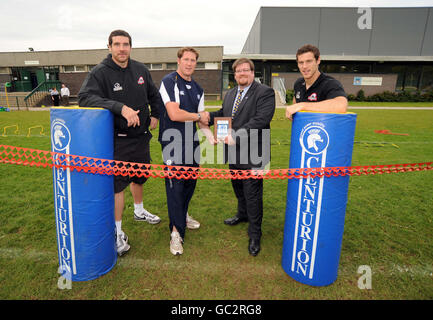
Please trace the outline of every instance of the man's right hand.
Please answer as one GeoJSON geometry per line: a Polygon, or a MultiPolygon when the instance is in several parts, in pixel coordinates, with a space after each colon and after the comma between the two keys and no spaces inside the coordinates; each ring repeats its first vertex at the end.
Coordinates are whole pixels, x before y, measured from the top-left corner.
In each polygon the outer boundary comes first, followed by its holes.
{"type": "Polygon", "coordinates": [[[206,111],[201,111],[203,112],[199,112],[200,116],[200,122],[205,125],[207,126],[209,123],[210,117],[210,113],[206,111]]]}
{"type": "Polygon", "coordinates": [[[121,115],[127,120],[127,123],[128,127],[133,126],[133,127],[138,126],[140,125],[140,121],[138,116],[138,112],[139,114],[140,110],[134,110],[125,105],[124,104],[121,111],[121,115]]]}

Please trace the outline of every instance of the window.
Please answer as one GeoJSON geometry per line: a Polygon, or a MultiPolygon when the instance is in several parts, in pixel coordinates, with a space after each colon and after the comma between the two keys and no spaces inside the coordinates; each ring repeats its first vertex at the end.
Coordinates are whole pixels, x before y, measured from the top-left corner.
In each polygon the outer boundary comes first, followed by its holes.
{"type": "Polygon", "coordinates": [[[408,65],[406,70],[404,86],[404,90],[411,91],[417,90],[419,88],[419,84],[421,75],[421,71],[422,67],[419,65],[408,65]]]}
{"type": "Polygon", "coordinates": [[[421,90],[433,90],[433,66],[425,65],[424,64],[422,75],[420,87],[421,90]]]}
{"type": "Polygon", "coordinates": [[[151,66],[151,70],[160,70],[164,69],[162,67],[162,63],[152,63],[151,66]]]}
{"type": "Polygon", "coordinates": [[[74,72],[75,70],[74,66],[64,66],[64,72],[74,72]]]}
{"type": "Polygon", "coordinates": [[[296,62],[288,61],[275,61],[277,62],[272,62],[271,67],[271,72],[274,73],[286,73],[297,72],[299,71],[297,66],[296,62]]]}
{"type": "Polygon", "coordinates": [[[166,65],[166,69],[169,70],[176,70],[177,68],[177,63],[167,63],[166,65]]]}
{"type": "Polygon", "coordinates": [[[82,65],[80,66],[75,66],[75,71],[78,72],[85,72],[86,70],[86,66],[82,65]]]}
{"type": "Polygon", "coordinates": [[[218,66],[220,65],[216,62],[206,62],[205,65],[205,69],[210,70],[218,70],[218,66]]]}
{"type": "Polygon", "coordinates": [[[86,66],[84,65],[80,65],[76,66],[72,65],[67,65],[69,66],[64,66],[64,72],[86,72],[87,70],[86,66]]]}

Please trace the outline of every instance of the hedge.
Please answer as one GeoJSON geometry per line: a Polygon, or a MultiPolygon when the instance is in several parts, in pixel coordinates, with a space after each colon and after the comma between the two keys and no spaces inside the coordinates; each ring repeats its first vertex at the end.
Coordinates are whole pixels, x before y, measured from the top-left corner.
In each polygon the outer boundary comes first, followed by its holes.
{"type": "MultiPolygon", "coordinates": [[[[407,91],[395,92],[385,91],[381,93],[374,94],[370,96],[365,96],[364,90],[360,89],[356,95],[350,94],[347,96],[349,101],[355,101],[378,102],[433,102],[433,90],[422,93],[419,91],[407,91]]],[[[286,100],[289,104],[292,100],[294,95],[294,91],[289,88],[286,92],[286,100]]]]}

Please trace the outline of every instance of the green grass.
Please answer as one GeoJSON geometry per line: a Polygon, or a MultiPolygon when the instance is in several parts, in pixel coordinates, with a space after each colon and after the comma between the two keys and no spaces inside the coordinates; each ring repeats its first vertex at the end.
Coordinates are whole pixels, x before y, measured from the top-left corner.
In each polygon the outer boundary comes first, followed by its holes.
{"type": "MultiPolygon", "coordinates": [[[[264,180],[264,210],[262,250],[257,257],[251,257],[247,250],[248,241],[246,224],[229,227],[223,224],[224,219],[235,214],[236,201],[229,181],[199,181],[188,211],[203,224],[199,230],[187,230],[184,255],[176,257],[169,252],[169,235],[164,180],[157,178],[148,180],[144,187],[146,198],[144,207],[163,218],[159,226],[136,222],[133,218],[132,197],[127,193],[123,227],[130,239],[131,249],[109,273],[93,281],[72,283],[72,290],[57,289],[58,273],[57,246],[53,203],[52,174],[50,169],[4,164],[0,164],[0,299],[276,299],[433,299],[433,243],[432,236],[433,222],[432,171],[350,177],[350,181],[343,242],[337,281],[328,287],[312,287],[298,283],[285,274],[281,266],[287,180],[264,180]],[[360,275],[357,271],[360,265],[369,265],[373,273],[371,290],[360,290],[356,284],[360,275]]],[[[428,110],[408,111],[400,110],[358,110],[358,116],[352,165],[365,165],[408,163],[433,161],[433,112],[428,110]],[[410,134],[406,136],[375,134],[374,129],[410,134]]],[[[0,113],[0,144],[50,150],[49,127],[49,112],[20,112],[0,113]]],[[[283,120],[284,110],[279,108],[272,123],[272,169],[287,168],[290,149],[291,122],[283,120]]],[[[155,138],[151,140],[151,150],[154,163],[161,163],[160,147],[155,138]]]]}
{"type": "Polygon", "coordinates": [[[222,104],[222,100],[205,100],[205,106],[221,106],[222,104]]]}
{"type": "MultiPolygon", "coordinates": [[[[377,102],[349,101],[349,106],[373,106],[394,107],[433,107],[433,102],[377,102]]],[[[208,107],[217,106],[221,106],[222,104],[222,100],[208,100],[210,101],[205,101],[205,106],[210,106],[208,107]]]]}
{"type": "Polygon", "coordinates": [[[433,102],[373,102],[353,101],[349,101],[349,106],[374,106],[395,107],[433,107],[433,102]]]}

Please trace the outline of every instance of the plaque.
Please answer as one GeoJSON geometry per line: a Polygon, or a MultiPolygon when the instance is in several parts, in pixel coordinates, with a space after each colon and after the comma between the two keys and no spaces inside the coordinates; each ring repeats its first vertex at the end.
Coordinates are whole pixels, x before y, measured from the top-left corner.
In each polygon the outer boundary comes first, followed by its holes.
{"type": "Polygon", "coordinates": [[[232,121],[231,117],[215,117],[214,120],[214,133],[215,139],[219,141],[223,140],[230,134],[231,128],[231,121],[232,121]]]}

